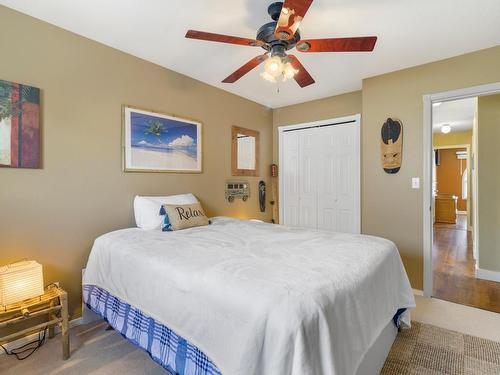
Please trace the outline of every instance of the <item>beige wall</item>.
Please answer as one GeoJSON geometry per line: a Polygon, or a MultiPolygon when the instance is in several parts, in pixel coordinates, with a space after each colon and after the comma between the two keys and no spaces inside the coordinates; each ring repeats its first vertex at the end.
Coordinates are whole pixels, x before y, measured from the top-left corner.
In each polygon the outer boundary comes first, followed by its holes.
{"type": "Polygon", "coordinates": [[[78,315],[80,300],[80,276],[94,239],[105,232],[134,225],[132,203],[133,195],[163,195],[192,192],[198,196],[209,214],[270,219],[270,208],[263,214],[259,211],[257,189],[259,178],[251,178],[251,198],[246,202],[225,203],[223,182],[230,177],[231,126],[236,125],[259,130],[261,135],[261,178],[268,179],[268,167],[272,159],[272,112],[265,107],[110,48],[0,6],[0,48],[3,52],[0,61],[0,78],[36,86],[42,89],[43,170],[0,169],[0,265],[25,258],[37,259],[44,267],[45,282],[60,281],[70,294],[70,306],[74,316],[78,315]],[[123,103],[195,119],[203,122],[203,174],[125,173],[121,169],[121,108],[123,103]]]}
{"type": "Polygon", "coordinates": [[[500,81],[500,46],[444,60],[363,80],[362,161],[362,227],[364,233],[377,235],[391,239],[398,245],[413,287],[419,289],[423,288],[423,244],[422,240],[423,226],[423,190],[411,190],[411,177],[422,177],[423,165],[423,95],[500,81]],[[403,162],[401,170],[398,174],[392,175],[385,174],[380,166],[379,155],[379,138],[380,128],[387,117],[394,117],[400,119],[404,126],[404,139],[403,162]]]}
{"type": "Polygon", "coordinates": [[[437,132],[433,134],[433,146],[436,147],[448,146],[463,145],[472,145],[472,130],[468,131],[458,132],[453,132],[446,134],[441,133],[437,132]]]}
{"type": "Polygon", "coordinates": [[[479,222],[479,268],[500,272],[500,156],[499,152],[500,136],[500,94],[478,98],[478,192],[479,212],[478,216],[479,222]]]}

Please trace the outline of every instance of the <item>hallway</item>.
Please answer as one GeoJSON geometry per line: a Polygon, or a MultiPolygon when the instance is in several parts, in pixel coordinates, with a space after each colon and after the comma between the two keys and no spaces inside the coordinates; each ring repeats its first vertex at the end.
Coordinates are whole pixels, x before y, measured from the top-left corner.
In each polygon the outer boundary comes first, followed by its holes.
{"type": "Polygon", "coordinates": [[[500,313],[500,283],[475,278],[475,262],[472,251],[472,233],[467,231],[467,215],[458,215],[457,224],[445,224],[435,223],[434,228],[433,261],[433,297],[453,302],[500,313]]]}

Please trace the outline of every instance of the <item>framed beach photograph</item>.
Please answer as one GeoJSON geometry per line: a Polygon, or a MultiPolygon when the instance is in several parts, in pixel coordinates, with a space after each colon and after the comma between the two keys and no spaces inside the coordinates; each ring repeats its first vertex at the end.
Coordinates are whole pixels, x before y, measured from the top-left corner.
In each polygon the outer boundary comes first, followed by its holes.
{"type": "Polygon", "coordinates": [[[173,172],[200,173],[202,169],[202,124],[198,122],[140,109],[128,106],[123,108],[123,135],[124,146],[123,167],[125,172],[173,172]]]}

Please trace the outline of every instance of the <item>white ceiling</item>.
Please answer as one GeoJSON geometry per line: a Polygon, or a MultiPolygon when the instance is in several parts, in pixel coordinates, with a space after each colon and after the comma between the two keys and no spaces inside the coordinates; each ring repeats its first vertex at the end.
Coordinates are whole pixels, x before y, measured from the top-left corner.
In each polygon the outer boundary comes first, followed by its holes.
{"type": "Polygon", "coordinates": [[[446,124],[451,126],[451,132],[456,132],[472,130],[476,103],[477,98],[470,98],[452,101],[443,102],[439,105],[434,104],[432,113],[433,119],[433,132],[440,132],[441,126],[446,124]]]}
{"type": "Polygon", "coordinates": [[[220,83],[223,79],[250,59],[263,51],[259,48],[222,44],[184,39],[186,30],[191,29],[254,38],[258,27],[271,20],[267,13],[267,6],[274,0],[73,0],[69,1],[51,0],[0,0],[4,5],[157,64],[273,108],[311,100],[360,89],[362,79],[368,77],[493,46],[500,44],[500,0],[350,0],[315,0],[300,27],[303,39],[375,35],[379,37],[374,53],[296,53],[317,83],[302,89],[293,81],[281,84],[279,94],[275,85],[259,78],[259,67],[234,84],[220,83]]]}

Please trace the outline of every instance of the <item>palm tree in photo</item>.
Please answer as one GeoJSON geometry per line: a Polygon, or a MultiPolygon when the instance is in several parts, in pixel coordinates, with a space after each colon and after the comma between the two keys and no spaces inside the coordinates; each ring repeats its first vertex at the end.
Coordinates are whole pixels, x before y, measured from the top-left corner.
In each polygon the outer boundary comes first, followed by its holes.
{"type": "Polygon", "coordinates": [[[150,120],[148,123],[149,127],[148,128],[145,132],[145,134],[149,134],[154,135],[158,137],[160,137],[163,131],[164,132],[165,131],[164,127],[160,121],[158,120],[150,120]]]}

